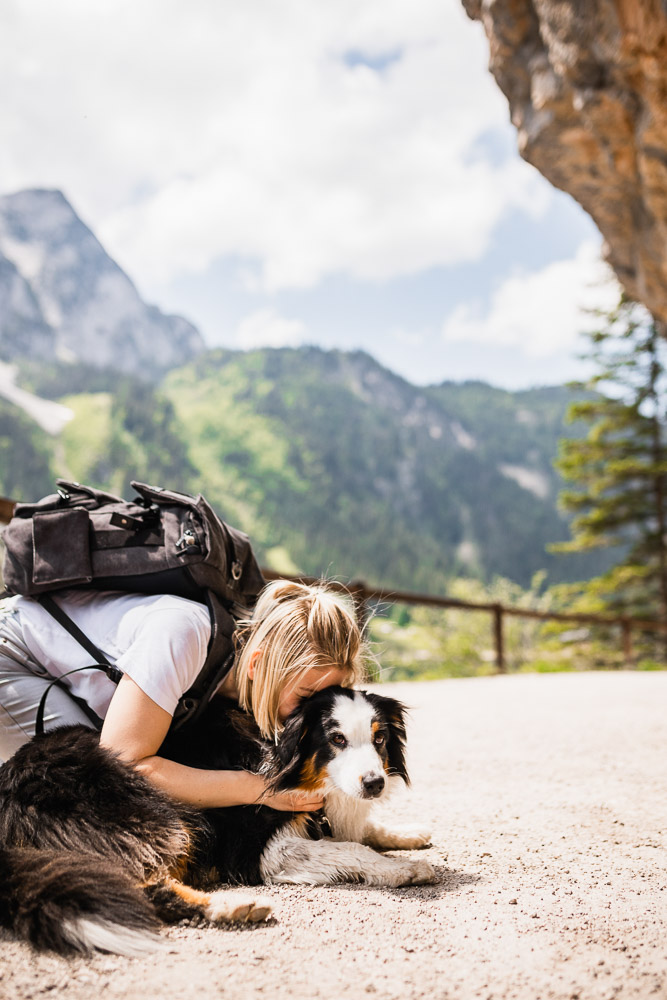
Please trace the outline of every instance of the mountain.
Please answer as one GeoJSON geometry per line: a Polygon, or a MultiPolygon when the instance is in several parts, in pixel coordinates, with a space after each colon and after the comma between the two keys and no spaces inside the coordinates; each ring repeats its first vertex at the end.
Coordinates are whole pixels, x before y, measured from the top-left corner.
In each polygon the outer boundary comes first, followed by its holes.
{"type": "Polygon", "coordinates": [[[170,401],[189,446],[190,459],[199,472],[198,485],[234,516],[268,553],[288,554],[289,561],[308,573],[332,572],[399,587],[443,592],[452,576],[463,574],[488,578],[499,573],[526,586],[536,570],[547,569],[550,581],[575,578],[601,562],[600,555],[578,560],[545,553],[546,543],[569,537],[567,523],[556,507],[560,482],[552,466],[570,394],[565,388],[511,394],[479,383],[422,388],[410,384],[365,354],[302,348],[242,352],[213,351],[168,374],[160,387],[170,401]]]}
{"type": "Polygon", "coordinates": [[[52,489],[45,469],[130,496],[129,479],[138,478],[206,495],[225,518],[249,533],[263,561],[279,570],[362,578],[371,583],[434,593],[446,591],[453,576],[462,575],[488,579],[499,574],[526,586],[535,572],[545,568],[550,583],[593,575],[606,565],[608,554],[565,556],[546,553],[546,544],[569,537],[567,522],[557,509],[558,477],[551,466],[571,393],[563,387],[511,393],[477,382],[424,388],[411,385],[362,352],[325,351],[308,347],[240,352],[221,350],[206,352],[152,386],[114,373],[68,365],[22,364],[20,381],[24,391],[56,401],[74,415],[55,435],[22,432],[23,451],[11,459],[24,464],[25,487],[14,472],[11,493],[0,463],[0,491],[27,498],[52,489]],[[36,469],[44,475],[43,489],[34,491],[36,469]]]}
{"type": "Polygon", "coordinates": [[[561,387],[511,393],[477,382],[414,387],[363,352],[324,351],[317,348],[205,351],[195,327],[143,303],[131,281],[111,259],[59,191],[26,191],[0,198],[0,494],[29,500],[51,491],[56,475],[88,482],[129,496],[131,478],[207,495],[223,516],[249,533],[263,562],[281,571],[334,575],[392,587],[443,593],[457,574],[490,580],[497,573],[525,586],[537,570],[547,570],[549,583],[595,575],[609,562],[609,554],[551,555],[546,544],[568,538],[568,524],[556,506],[560,482],[552,466],[560,437],[577,431],[562,425],[570,393],[561,387]]]}
{"type": "Polygon", "coordinates": [[[60,191],[28,190],[0,198],[0,359],[7,361],[28,357],[46,360],[76,361],[150,378],[195,356],[205,346],[196,328],[182,317],[164,315],[160,310],[143,302],[131,280],[107,254],[89,228],[83,223],[60,191]]]}
{"type": "Polygon", "coordinates": [[[30,285],[20,273],[13,262],[0,254],[0,356],[6,359],[17,357],[29,357],[50,359],[55,357],[55,331],[47,324],[37,299],[30,285]]]}

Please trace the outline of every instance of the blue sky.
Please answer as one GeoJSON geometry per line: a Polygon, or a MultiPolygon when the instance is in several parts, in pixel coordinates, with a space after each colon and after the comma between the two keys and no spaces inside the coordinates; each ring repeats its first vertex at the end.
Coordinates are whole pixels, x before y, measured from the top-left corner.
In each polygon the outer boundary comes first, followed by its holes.
{"type": "MultiPolygon", "coordinates": [[[[554,383],[578,376],[581,372],[577,346],[568,334],[564,348],[534,357],[510,343],[446,342],[441,335],[442,321],[457,306],[474,300],[484,312],[490,308],[493,292],[509,273],[536,273],[555,260],[571,260],[582,243],[598,243],[597,230],[591,220],[568,195],[556,191],[545,217],[535,221],[518,212],[497,226],[487,251],[480,259],[377,282],[362,281],[341,273],[327,276],[311,289],[283,289],[270,295],[245,287],[238,276],[245,262],[222,257],[200,274],[185,274],[172,281],[159,297],[171,308],[197,318],[202,329],[238,331],[245,318],[267,310],[266,321],[244,339],[244,346],[262,342],[262,329],[270,344],[310,342],[342,349],[363,348],[409,380],[422,384],[446,380],[479,378],[508,387],[554,383]],[[303,328],[277,330],[275,341],[270,340],[271,317],[289,317],[303,328]]],[[[223,334],[214,340],[226,346],[238,346],[234,336],[223,334]]]]}
{"type": "Polygon", "coordinates": [[[148,300],[195,321],[209,344],[239,347],[308,343],[366,350],[408,379],[422,383],[475,377],[512,388],[559,382],[581,373],[576,332],[589,322],[580,307],[611,304],[617,291],[601,274],[599,233],[584,212],[519,158],[505,100],[486,69],[488,49],[480,24],[469,22],[457,0],[344,0],[326,5],[300,0],[249,0],[243,5],[171,0],[98,0],[94,6],[82,0],[33,0],[30,6],[10,2],[0,10],[0,77],[6,97],[1,109],[0,189],[5,193],[31,186],[60,187],[148,300]]]}

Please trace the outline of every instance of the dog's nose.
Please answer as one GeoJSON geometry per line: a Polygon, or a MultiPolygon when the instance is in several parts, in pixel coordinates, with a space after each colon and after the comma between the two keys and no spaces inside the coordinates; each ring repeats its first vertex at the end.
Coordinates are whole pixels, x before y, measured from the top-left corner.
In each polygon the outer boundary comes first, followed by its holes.
{"type": "Polygon", "coordinates": [[[362,776],[361,781],[364,798],[372,798],[380,795],[385,785],[385,778],[378,774],[370,773],[362,776]]]}

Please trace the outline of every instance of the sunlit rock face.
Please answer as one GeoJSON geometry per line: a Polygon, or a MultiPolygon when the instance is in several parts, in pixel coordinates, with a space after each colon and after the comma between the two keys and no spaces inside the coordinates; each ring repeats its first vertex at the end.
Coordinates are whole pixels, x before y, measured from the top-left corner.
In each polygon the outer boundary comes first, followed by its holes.
{"type": "Polygon", "coordinates": [[[0,252],[0,360],[21,357],[42,360],[52,360],[56,355],[56,334],[45,320],[38,301],[31,287],[19,272],[15,265],[0,252]]]}
{"type": "Polygon", "coordinates": [[[667,324],[667,5],[658,0],[461,0],[469,16],[483,23],[490,45],[490,69],[509,101],[512,120],[518,131],[520,153],[553,184],[571,194],[594,219],[606,241],[606,256],[629,295],[645,304],[658,319],[667,324]]]}
{"type": "Polygon", "coordinates": [[[105,251],[89,228],[81,221],[61,191],[29,190],[0,197],[0,360],[30,357],[48,360],[79,361],[151,378],[191,359],[205,346],[199,333],[192,324],[177,316],[169,316],[143,301],[131,280],[105,251]]]}

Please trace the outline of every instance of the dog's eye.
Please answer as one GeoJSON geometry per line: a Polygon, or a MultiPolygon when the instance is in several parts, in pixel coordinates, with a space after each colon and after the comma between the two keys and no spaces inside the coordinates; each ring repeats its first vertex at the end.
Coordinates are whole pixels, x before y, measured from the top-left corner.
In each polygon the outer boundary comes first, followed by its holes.
{"type": "Polygon", "coordinates": [[[343,747],[347,745],[347,741],[342,733],[337,732],[330,735],[330,741],[335,745],[339,747],[343,747]]]}
{"type": "Polygon", "coordinates": [[[380,732],[376,732],[373,738],[373,742],[375,746],[380,747],[384,745],[386,741],[386,737],[384,733],[380,732]]]}

